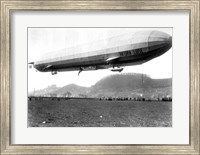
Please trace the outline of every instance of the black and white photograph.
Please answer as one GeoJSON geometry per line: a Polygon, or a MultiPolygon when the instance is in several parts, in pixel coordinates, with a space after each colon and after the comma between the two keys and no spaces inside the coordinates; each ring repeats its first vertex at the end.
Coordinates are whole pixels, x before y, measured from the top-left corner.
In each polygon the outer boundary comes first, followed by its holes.
{"type": "Polygon", "coordinates": [[[27,30],[27,42],[28,46],[27,50],[28,90],[28,94],[27,98],[28,102],[28,119],[27,126],[30,127],[172,127],[172,77],[172,59],[173,49],[172,45],[173,31],[172,27],[29,27],[27,30]]]}

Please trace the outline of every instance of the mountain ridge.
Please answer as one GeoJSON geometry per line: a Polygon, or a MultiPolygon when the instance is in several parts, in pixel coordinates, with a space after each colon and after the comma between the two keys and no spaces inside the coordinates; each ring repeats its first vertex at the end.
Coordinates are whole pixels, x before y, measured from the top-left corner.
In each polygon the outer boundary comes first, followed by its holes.
{"type": "Polygon", "coordinates": [[[149,98],[157,98],[165,96],[172,96],[172,78],[158,79],[154,79],[149,76],[144,74],[134,73],[124,73],[122,74],[116,74],[105,77],[100,80],[90,87],[87,87],[79,86],[75,84],[70,84],[63,87],[57,87],[54,85],[48,87],[44,89],[36,91],[30,95],[41,96],[45,96],[76,97],[92,97],[96,98],[107,97],[132,97],[130,98],[141,96],[149,98]]]}

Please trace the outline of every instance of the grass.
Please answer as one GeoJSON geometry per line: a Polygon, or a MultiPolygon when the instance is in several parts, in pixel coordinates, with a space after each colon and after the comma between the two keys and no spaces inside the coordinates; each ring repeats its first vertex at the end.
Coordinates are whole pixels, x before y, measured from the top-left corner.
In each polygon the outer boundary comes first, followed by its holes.
{"type": "Polygon", "coordinates": [[[110,101],[91,99],[72,99],[66,100],[62,99],[58,101],[59,100],[43,99],[45,100],[39,99],[41,100],[36,100],[28,101],[28,126],[31,127],[172,127],[172,102],[153,101],[155,102],[141,101],[110,101]]]}

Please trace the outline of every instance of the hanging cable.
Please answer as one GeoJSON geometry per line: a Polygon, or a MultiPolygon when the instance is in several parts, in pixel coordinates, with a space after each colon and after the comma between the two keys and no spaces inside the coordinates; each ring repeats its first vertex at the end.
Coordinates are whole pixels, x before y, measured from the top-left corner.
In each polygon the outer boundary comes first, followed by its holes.
{"type": "Polygon", "coordinates": [[[143,99],[144,91],[143,86],[144,80],[144,79],[143,75],[144,77],[143,72],[143,64],[141,65],[142,69],[142,97],[143,99]]]}

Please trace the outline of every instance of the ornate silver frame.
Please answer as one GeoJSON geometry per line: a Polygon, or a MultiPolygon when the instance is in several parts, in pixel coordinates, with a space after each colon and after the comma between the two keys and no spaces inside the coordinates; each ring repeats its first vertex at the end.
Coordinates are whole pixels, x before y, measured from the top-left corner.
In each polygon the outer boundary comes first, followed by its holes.
{"type": "Polygon", "coordinates": [[[88,154],[200,154],[200,137],[199,133],[200,129],[199,114],[200,113],[199,104],[200,85],[199,81],[200,71],[199,73],[200,65],[200,54],[199,47],[200,36],[199,29],[200,31],[199,22],[200,16],[199,12],[200,8],[199,4],[200,0],[188,0],[183,1],[171,0],[172,1],[165,0],[155,1],[145,0],[140,1],[136,0],[121,0],[123,1],[105,0],[102,1],[98,0],[92,1],[80,0],[76,1],[60,0],[55,0],[49,1],[43,0],[39,1],[29,0],[0,0],[1,4],[1,24],[0,28],[1,34],[0,40],[1,38],[0,67],[0,76],[1,80],[0,85],[0,106],[1,104],[0,113],[0,146],[2,155],[15,154],[88,154]],[[190,145],[119,145],[70,145],[18,145],[11,144],[11,111],[10,109],[11,105],[10,98],[11,96],[10,91],[12,88],[10,83],[11,75],[10,62],[11,54],[10,50],[11,48],[10,25],[11,25],[10,18],[13,10],[31,10],[29,11],[38,10],[90,10],[126,10],[133,11],[138,10],[142,11],[147,10],[151,11],[164,10],[171,11],[188,10],[190,13],[190,57],[189,55],[190,62],[189,66],[190,70],[190,110],[190,145]]]}

